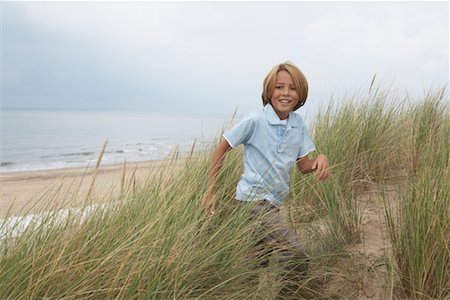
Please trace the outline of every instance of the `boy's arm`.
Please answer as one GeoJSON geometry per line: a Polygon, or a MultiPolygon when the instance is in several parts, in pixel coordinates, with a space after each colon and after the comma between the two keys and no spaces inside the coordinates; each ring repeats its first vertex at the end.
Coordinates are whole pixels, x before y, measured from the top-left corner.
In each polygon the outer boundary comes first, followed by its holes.
{"type": "Polygon", "coordinates": [[[309,173],[314,171],[316,172],[316,176],[319,181],[321,181],[327,178],[329,174],[329,169],[328,171],[329,166],[327,157],[323,154],[319,154],[317,157],[313,158],[309,158],[308,155],[298,159],[297,161],[297,165],[300,172],[304,174],[309,173]]]}
{"type": "Polygon", "coordinates": [[[206,196],[203,201],[206,211],[208,215],[214,215],[216,211],[215,198],[215,188],[216,184],[217,176],[222,165],[223,159],[227,151],[231,150],[231,147],[226,139],[223,138],[221,142],[218,145],[213,155],[212,162],[208,177],[206,196]]]}

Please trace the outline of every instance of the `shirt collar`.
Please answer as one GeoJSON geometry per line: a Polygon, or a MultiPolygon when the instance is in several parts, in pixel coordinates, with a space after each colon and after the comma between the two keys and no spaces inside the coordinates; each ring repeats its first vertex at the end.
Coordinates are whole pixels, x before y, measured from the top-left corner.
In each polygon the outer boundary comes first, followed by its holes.
{"type": "MultiPolygon", "coordinates": [[[[274,110],[271,104],[269,103],[265,105],[264,109],[265,113],[268,118],[270,124],[273,125],[280,125],[282,124],[280,119],[274,110]]],[[[287,121],[287,126],[290,127],[297,127],[297,126],[294,121],[294,115],[293,117],[294,112],[290,111],[289,114],[287,121]]]]}

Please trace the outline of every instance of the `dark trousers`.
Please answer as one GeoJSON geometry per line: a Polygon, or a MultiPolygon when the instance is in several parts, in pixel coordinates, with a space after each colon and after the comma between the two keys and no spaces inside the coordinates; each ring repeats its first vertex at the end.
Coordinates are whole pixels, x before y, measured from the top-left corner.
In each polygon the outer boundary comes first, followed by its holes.
{"type": "Polygon", "coordinates": [[[260,229],[262,233],[262,237],[257,244],[261,251],[254,256],[259,257],[267,258],[261,260],[259,267],[264,267],[268,265],[268,253],[274,253],[280,266],[290,277],[295,276],[306,276],[308,256],[297,234],[288,226],[278,208],[273,205],[269,201],[265,200],[254,203],[242,201],[237,201],[243,205],[252,205],[250,215],[252,219],[258,218],[261,225],[260,229]]]}

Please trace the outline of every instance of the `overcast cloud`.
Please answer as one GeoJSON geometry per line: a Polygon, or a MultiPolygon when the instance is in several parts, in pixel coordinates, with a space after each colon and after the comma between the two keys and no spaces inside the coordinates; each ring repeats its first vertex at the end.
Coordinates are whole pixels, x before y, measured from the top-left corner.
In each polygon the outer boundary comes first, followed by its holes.
{"type": "Polygon", "coordinates": [[[326,101],[337,91],[350,90],[369,85],[374,74],[386,82],[417,96],[423,95],[423,89],[446,86],[449,80],[449,2],[160,2],[2,2],[2,48],[1,69],[3,109],[139,110],[230,114],[237,106],[243,113],[261,106],[260,97],[263,78],[274,64],[290,59],[303,70],[310,84],[310,95],[306,107],[312,108],[316,102],[326,101]]]}

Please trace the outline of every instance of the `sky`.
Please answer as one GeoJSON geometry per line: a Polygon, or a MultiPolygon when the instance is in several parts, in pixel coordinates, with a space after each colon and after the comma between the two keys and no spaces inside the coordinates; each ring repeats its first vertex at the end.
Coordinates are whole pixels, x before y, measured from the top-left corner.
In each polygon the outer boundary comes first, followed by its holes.
{"type": "Polygon", "coordinates": [[[309,95],[305,108],[312,109],[319,103],[325,103],[340,93],[368,87],[375,73],[379,83],[421,98],[428,89],[449,86],[449,5],[447,1],[433,2],[305,2],[301,1],[281,2],[105,2],[21,2],[1,1],[1,109],[74,110],[112,110],[174,112],[227,115],[237,109],[241,112],[247,112],[261,107],[262,80],[274,65],[288,60],[294,63],[303,71],[309,82],[309,95]]]}

